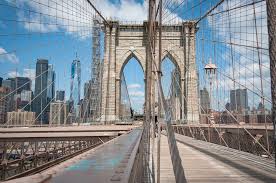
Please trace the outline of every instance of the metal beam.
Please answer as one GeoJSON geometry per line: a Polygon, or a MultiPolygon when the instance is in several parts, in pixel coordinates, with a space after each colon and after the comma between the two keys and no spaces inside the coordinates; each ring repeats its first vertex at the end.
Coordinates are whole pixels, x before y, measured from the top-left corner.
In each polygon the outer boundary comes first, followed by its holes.
{"type": "Polygon", "coordinates": [[[92,7],[96,12],[103,20],[106,25],[110,26],[110,25],[102,15],[92,3],[90,0],[87,0],[87,1],[92,7]]]}
{"type": "Polygon", "coordinates": [[[220,0],[217,4],[210,9],[207,13],[202,16],[196,21],[195,26],[203,19],[205,18],[215,9],[221,4],[225,1],[224,0],[220,0]]]}
{"type": "Polygon", "coordinates": [[[46,133],[59,132],[63,133],[72,132],[112,132],[125,131],[129,131],[139,126],[131,125],[97,125],[92,125],[90,126],[73,126],[61,127],[63,126],[57,127],[27,127],[21,128],[23,127],[4,128],[0,128],[0,134],[3,133],[46,133]]]}
{"type": "Polygon", "coordinates": [[[116,132],[69,132],[61,133],[57,132],[53,132],[51,133],[19,133],[21,134],[13,133],[0,133],[0,142],[23,142],[28,141],[32,142],[43,141],[49,141],[68,140],[85,140],[97,137],[114,137],[119,136],[120,133],[116,132]]]}
{"type": "Polygon", "coordinates": [[[276,166],[276,1],[274,0],[268,0],[266,1],[267,7],[267,18],[268,26],[269,44],[269,48],[270,64],[271,84],[272,107],[272,120],[274,128],[274,150],[275,168],[276,166]]]}

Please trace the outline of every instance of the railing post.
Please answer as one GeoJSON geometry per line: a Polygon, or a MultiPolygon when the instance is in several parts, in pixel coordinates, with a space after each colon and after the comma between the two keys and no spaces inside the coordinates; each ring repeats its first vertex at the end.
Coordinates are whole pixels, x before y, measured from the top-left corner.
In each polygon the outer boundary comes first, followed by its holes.
{"type": "MultiPolygon", "coordinates": [[[[269,48],[270,64],[271,84],[272,107],[272,119],[274,130],[274,155],[275,157],[276,151],[276,1],[274,0],[268,0],[266,1],[267,7],[267,18],[268,26],[269,44],[269,48]]],[[[275,168],[276,166],[276,157],[275,159],[275,168]]]]}
{"type": "Polygon", "coordinates": [[[34,158],[34,167],[36,168],[38,164],[38,156],[37,158],[38,154],[38,143],[39,142],[35,141],[34,156],[33,154],[34,158]]]}
{"type": "Polygon", "coordinates": [[[7,162],[7,150],[8,144],[5,142],[4,141],[3,148],[2,159],[1,166],[2,170],[1,172],[1,176],[0,180],[5,180],[6,178],[7,162]]]}

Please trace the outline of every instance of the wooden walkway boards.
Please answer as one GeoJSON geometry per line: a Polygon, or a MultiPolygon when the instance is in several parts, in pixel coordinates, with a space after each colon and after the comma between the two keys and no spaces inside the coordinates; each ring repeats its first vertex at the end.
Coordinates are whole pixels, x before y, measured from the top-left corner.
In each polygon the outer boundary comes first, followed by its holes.
{"type": "MultiPolygon", "coordinates": [[[[190,183],[276,183],[276,172],[274,168],[273,161],[258,157],[251,154],[241,152],[205,142],[200,141],[181,135],[176,134],[177,143],[182,161],[187,182],[190,183]]],[[[166,136],[162,135],[161,138],[161,166],[160,170],[161,174],[161,183],[173,183],[175,182],[168,144],[166,136]]],[[[156,146],[155,148],[155,166],[156,164],[156,146]]]]}
{"type": "MultiPolygon", "coordinates": [[[[172,183],[176,182],[175,180],[172,163],[171,160],[169,149],[167,137],[163,135],[161,135],[160,154],[160,182],[163,183],[172,183]]],[[[157,138],[155,138],[155,144],[154,152],[155,150],[154,158],[154,162],[156,168],[157,166],[157,153],[156,155],[157,149],[157,138]]],[[[157,170],[155,167],[155,175],[157,175],[157,170]]]]}

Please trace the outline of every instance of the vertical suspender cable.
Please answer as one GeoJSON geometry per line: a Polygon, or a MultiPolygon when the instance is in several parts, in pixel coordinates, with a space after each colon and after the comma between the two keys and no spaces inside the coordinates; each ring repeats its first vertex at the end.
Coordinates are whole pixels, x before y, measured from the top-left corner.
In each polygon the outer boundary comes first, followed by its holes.
{"type": "MultiPolygon", "coordinates": [[[[268,25],[269,43],[269,47],[270,65],[271,85],[272,107],[272,119],[274,130],[274,156],[276,153],[276,19],[275,21],[276,15],[276,1],[274,0],[268,0],[266,1],[267,7],[267,17],[268,25]]],[[[275,168],[276,166],[276,157],[274,157],[275,159],[275,168]]]]}
{"type": "Polygon", "coordinates": [[[254,22],[255,33],[256,39],[257,52],[258,58],[258,63],[260,76],[261,94],[261,102],[263,106],[262,110],[261,108],[261,113],[263,114],[265,119],[264,120],[265,125],[266,141],[267,148],[268,152],[270,152],[269,139],[268,134],[267,123],[267,119],[265,109],[264,93],[263,88],[263,76],[262,63],[260,51],[259,40],[258,30],[257,26],[257,22],[256,11],[255,4],[253,4],[254,22]]]}

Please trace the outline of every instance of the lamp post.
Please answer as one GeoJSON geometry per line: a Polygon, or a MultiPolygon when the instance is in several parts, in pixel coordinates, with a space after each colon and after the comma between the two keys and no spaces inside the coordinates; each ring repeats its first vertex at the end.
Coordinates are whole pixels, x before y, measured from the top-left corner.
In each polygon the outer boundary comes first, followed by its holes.
{"type": "Polygon", "coordinates": [[[210,119],[211,123],[215,123],[213,114],[212,105],[212,89],[213,79],[215,79],[217,67],[214,63],[213,65],[211,58],[209,59],[209,63],[205,65],[205,73],[208,77],[210,87],[209,90],[210,107],[210,119]]]}

